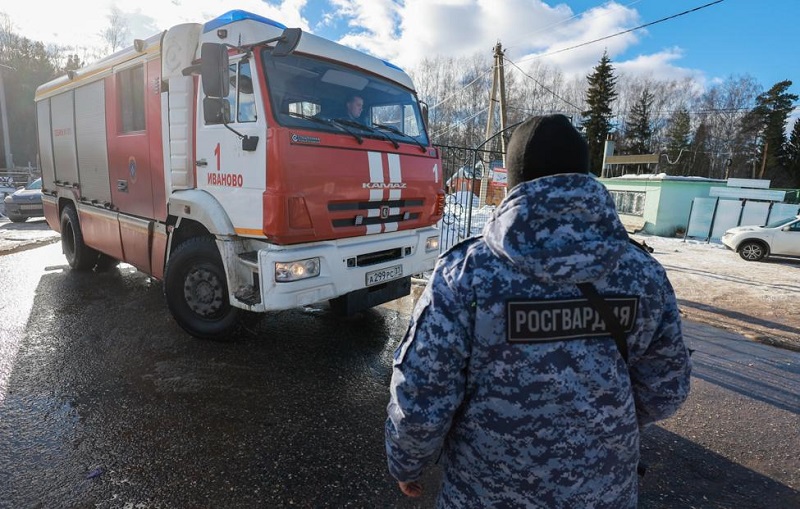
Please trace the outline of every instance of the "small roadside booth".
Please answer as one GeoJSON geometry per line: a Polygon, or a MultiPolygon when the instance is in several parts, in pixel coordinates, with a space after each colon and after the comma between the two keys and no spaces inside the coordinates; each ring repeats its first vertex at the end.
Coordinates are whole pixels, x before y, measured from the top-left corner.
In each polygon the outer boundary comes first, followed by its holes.
{"type": "Polygon", "coordinates": [[[619,216],[628,231],[645,233],[659,236],[672,237],[685,231],[694,199],[709,196],[710,188],[727,186],[725,180],[696,177],[669,176],[664,173],[658,174],[624,175],[619,177],[598,179],[606,186],[614,199],[619,216]]]}
{"type": "Polygon", "coordinates": [[[679,235],[700,238],[707,240],[720,238],[724,231],[732,227],[749,224],[762,225],[779,218],[788,217],[798,214],[797,191],[770,189],[770,180],[746,179],[712,179],[700,177],[669,176],[662,173],[645,175],[627,175],[611,178],[599,179],[606,187],[614,199],[619,216],[628,231],[668,237],[679,235]]]}

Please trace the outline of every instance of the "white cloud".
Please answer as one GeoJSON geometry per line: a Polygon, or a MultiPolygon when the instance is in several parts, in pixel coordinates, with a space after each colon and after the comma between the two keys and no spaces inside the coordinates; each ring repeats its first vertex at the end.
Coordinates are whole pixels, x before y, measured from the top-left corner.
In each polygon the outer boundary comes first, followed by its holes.
{"type": "Polygon", "coordinates": [[[29,39],[43,42],[47,44],[54,43],[64,45],[99,45],[102,41],[97,33],[89,32],[92,28],[108,24],[107,16],[110,12],[112,1],[97,1],[89,8],[81,9],[80,22],[74,22],[76,6],[72,3],[66,2],[52,2],[45,6],[43,2],[28,2],[22,1],[10,3],[1,9],[9,17],[14,31],[29,39]]]}
{"type": "Polygon", "coordinates": [[[175,24],[191,22],[203,23],[232,9],[243,9],[279,21],[288,26],[298,26],[308,31],[308,22],[300,15],[308,0],[286,0],[273,4],[258,0],[238,0],[235,6],[223,0],[83,0],[79,3],[55,2],[48,0],[22,0],[0,8],[0,12],[8,15],[16,32],[25,37],[48,44],[85,48],[105,46],[99,33],[108,26],[111,9],[115,7],[126,17],[131,38],[146,38],[175,24]]]}
{"type": "Polygon", "coordinates": [[[399,21],[398,15],[399,7],[393,0],[331,0],[332,4],[338,9],[338,16],[347,19],[349,31],[339,42],[347,46],[356,48],[382,58],[391,57],[396,54],[397,28],[399,21]]]}
{"type": "Polygon", "coordinates": [[[493,47],[499,40],[506,51],[506,57],[526,69],[534,59],[561,70],[566,77],[587,76],[606,50],[616,67],[629,73],[647,73],[659,77],[699,76],[700,72],[680,67],[681,52],[673,48],[625,61],[617,59],[649,35],[642,30],[613,37],[602,41],[566,51],[562,50],[629,29],[643,22],[634,5],[608,2],[583,12],[575,12],[567,4],[532,0],[327,0],[327,4],[305,0],[238,0],[234,6],[224,0],[83,0],[80,5],[46,0],[21,0],[2,7],[20,34],[34,40],[82,48],[104,47],[100,32],[107,27],[112,6],[118,8],[127,18],[131,38],[146,38],[177,23],[204,22],[233,8],[247,10],[308,31],[315,29],[327,33],[345,28],[339,42],[391,61],[407,69],[413,68],[426,57],[440,56],[469,57],[478,54],[490,61],[493,47]],[[306,15],[314,16],[312,28],[306,15]]]}
{"type": "Polygon", "coordinates": [[[337,17],[348,21],[349,31],[338,42],[392,61],[402,67],[411,68],[428,56],[442,55],[460,57],[484,54],[489,61],[493,47],[498,41],[502,43],[507,58],[525,67],[525,63],[537,59],[549,66],[559,68],[567,77],[586,76],[597,63],[604,52],[608,52],[616,68],[629,74],[645,74],[659,78],[702,77],[700,72],[681,67],[677,63],[683,56],[679,49],[673,48],[649,55],[640,55],[631,60],[617,61],[616,57],[635,47],[648,32],[642,30],[626,33],[573,49],[563,50],[625,31],[641,23],[638,11],[612,2],[581,12],[574,12],[565,4],[549,5],[540,0],[408,0],[401,2],[390,0],[331,0],[338,10],[337,17]]]}
{"type": "Polygon", "coordinates": [[[408,0],[402,3],[390,0],[331,0],[339,9],[339,16],[351,17],[350,32],[341,38],[340,42],[390,60],[404,67],[411,67],[427,56],[441,55],[454,56],[470,56],[483,51],[489,56],[496,42],[513,39],[526,47],[531,44],[526,35],[572,15],[566,7],[551,8],[537,0],[510,0],[499,2],[492,0],[408,0]]]}
{"type": "Polygon", "coordinates": [[[575,17],[572,13],[559,24],[545,34],[544,43],[541,47],[531,47],[532,53],[522,56],[521,61],[538,59],[547,64],[559,68],[566,76],[587,75],[600,59],[605,51],[614,62],[615,56],[622,53],[639,41],[638,36],[633,33],[622,34],[597,42],[592,42],[605,37],[625,31],[639,21],[637,12],[617,4],[607,4],[581,13],[575,17]]]}
{"type": "Polygon", "coordinates": [[[632,75],[647,75],[659,80],[667,81],[672,80],[680,80],[684,78],[691,78],[702,83],[705,79],[700,71],[694,70],[676,65],[675,62],[684,56],[681,48],[672,48],[655,54],[641,55],[633,59],[614,64],[616,69],[621,73],[632,75]]]}

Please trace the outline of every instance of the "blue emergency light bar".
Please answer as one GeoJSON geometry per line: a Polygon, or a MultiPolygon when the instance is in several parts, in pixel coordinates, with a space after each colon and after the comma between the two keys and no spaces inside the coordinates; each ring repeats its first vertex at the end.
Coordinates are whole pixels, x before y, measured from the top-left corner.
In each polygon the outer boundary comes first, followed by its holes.
{"type": "MultiPolygon", "coordinates": [[[[281,23],[265,17],[242,10],[231,10],[204,24],[204,33],[210,32],[237,21],[250,20],[269,25],[282,29],[288,28],[281,23]]],[[[386,66],[404,72],[403,69],[392,63],[385,60],[381,60],[386,66]]]]}
{"type": "Polygon", "coordinates": [[[388,67],[393,68],[402,72],[404,72],[403,69],[396,65],[392,63],[385,60],[382,60],[383,63],[388,67]]]}
{"type": "Polygon", "coordinates": [[[242,10],[231,10],[208,22],[204,26],[204,33],[207,33],[237,21],[250,20],[269,25],[282,29],[286,29],[287,27],[279,22],[242,10]]]}

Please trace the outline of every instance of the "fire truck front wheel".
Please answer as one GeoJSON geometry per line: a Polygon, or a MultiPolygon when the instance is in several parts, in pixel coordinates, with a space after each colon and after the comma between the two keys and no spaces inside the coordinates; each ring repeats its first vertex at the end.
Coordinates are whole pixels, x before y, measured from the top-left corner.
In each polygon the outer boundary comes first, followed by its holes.
{"type": "Polygon", "coordinates": [[[76,210],[72,205],[67,205],[62,211],[60,224],[61,228],[61,236],[62,250],[71,268],[77,270],[91,270],[94,266],[97,260],[99,253],[85,244],[84,241],[76,210]]]}
{"type": "Polygon", "coordinates": [[[224,339],[236,329],[239,319],[240,310],[230,305],[226,277],[221,259],[213,237],[196,237],[187,240],[178,245],[170,256],[164,276],[164,290],[168,306],[177,323],[189,334],[202,339],[224,339]]]}

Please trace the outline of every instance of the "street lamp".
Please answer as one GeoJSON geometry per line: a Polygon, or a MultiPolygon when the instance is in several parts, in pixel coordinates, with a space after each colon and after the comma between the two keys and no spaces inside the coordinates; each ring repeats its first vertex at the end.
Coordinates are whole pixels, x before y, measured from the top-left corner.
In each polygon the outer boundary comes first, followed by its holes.
{"type": "Polygon", "coordinates": [[[14,68],[0,63],[0,109],[2,109],[2,122],[3,140],[5,155],[5,165],[7,169],[14,169],[13,160],[10,148],[10,143],[8,129],[8,121],[6,97],[3,78],[3,69],[9,69],[13,71],[17,70],[14,68]]]}

